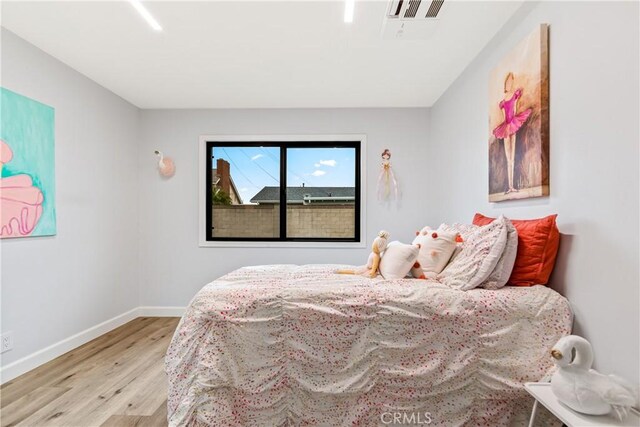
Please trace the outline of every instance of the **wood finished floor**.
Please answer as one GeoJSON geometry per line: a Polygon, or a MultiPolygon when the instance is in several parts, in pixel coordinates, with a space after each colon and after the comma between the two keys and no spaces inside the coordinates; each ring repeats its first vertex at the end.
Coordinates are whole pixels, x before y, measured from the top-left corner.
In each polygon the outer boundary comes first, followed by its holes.
{"type": "Polygon", "coordinates": [[[147,317],[136,319],[3,385],[0,390],[0,427],[29,426],[40,427],[53,426],[76,427],[158,427],[167,425],[166,414],[167,385],[164,370],[164,355],[180,318],[158,318],[147,317]]]}

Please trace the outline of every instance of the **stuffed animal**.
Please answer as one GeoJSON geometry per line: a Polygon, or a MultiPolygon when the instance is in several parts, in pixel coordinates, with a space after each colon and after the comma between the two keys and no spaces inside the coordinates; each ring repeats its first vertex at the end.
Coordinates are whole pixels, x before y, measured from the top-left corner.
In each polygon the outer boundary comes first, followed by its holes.
{"type": "Polygon", "coordinates": [[[382,230],[374,240],[372,246],[372,251],[368,258],[366,266],[353,270],[338,270],[337,274],[363,274],[373,278],[378,274],[381,255],[387,247],[389,235],[387,231],[382,230]]]}

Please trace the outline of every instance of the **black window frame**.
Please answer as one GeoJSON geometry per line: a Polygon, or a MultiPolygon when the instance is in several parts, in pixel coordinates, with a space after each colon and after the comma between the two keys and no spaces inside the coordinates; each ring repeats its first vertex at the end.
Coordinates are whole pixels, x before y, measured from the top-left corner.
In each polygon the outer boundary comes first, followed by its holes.
{"type": "Polygon", "coordinates": [[[278,242],[355,243],[361,243],[361,152],[362,140],[351,140],[329,141],[323,140],[309,141],[230,141],[222,139],[208,140],[206,142],[206,169],[205,238],[207,242],[278,242]],[[310,238],[286,237],[287,217],[287,196],[286,192],[287,186],[287,151],[290,148],[355,148],[355,185],[354,238],[310,238]],[[213,222],[212,213],[215,208],[212,202],[212,191],[213,179],[212,175],[213,159],[212,149],[216,147],[280,147],[280,191],[279,216],[280,236],[272,238],[254,237],[213,237],[213,222]]]}

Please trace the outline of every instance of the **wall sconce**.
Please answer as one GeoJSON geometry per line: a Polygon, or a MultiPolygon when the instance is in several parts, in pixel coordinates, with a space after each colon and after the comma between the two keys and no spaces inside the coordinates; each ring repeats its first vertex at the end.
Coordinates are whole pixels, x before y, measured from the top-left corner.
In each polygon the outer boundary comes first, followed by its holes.
{"type": "Polygon", "coordinates": [[[159,157],[158,166],[158,170],[161,175],[166,178],[172,177],[175,173],[175,164],[173,160],[169,157],[164,157],[163,153],[157,150],[156,149],[155,154],[159,157]]]}

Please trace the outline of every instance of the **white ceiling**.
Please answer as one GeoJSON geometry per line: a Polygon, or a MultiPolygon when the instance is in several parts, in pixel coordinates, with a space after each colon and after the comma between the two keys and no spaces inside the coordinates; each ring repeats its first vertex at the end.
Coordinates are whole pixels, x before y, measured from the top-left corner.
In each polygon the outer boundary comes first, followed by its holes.
{"type": "Polygon", "coordinates": [[[163,27],[162,33],[153,31],[128,2],[2,2],[2,25],[137,106],[143,108],[402,107],[431,106],[521,5],[521,1],[463,1],[445,0],[435,32],[428,40],[384,40],[380,35],[388,3],[384,1],[356,1],[353,24],[344,23],[344,1],[247,1],[173,2],[145,1],[145,5],[163,27]]]}

